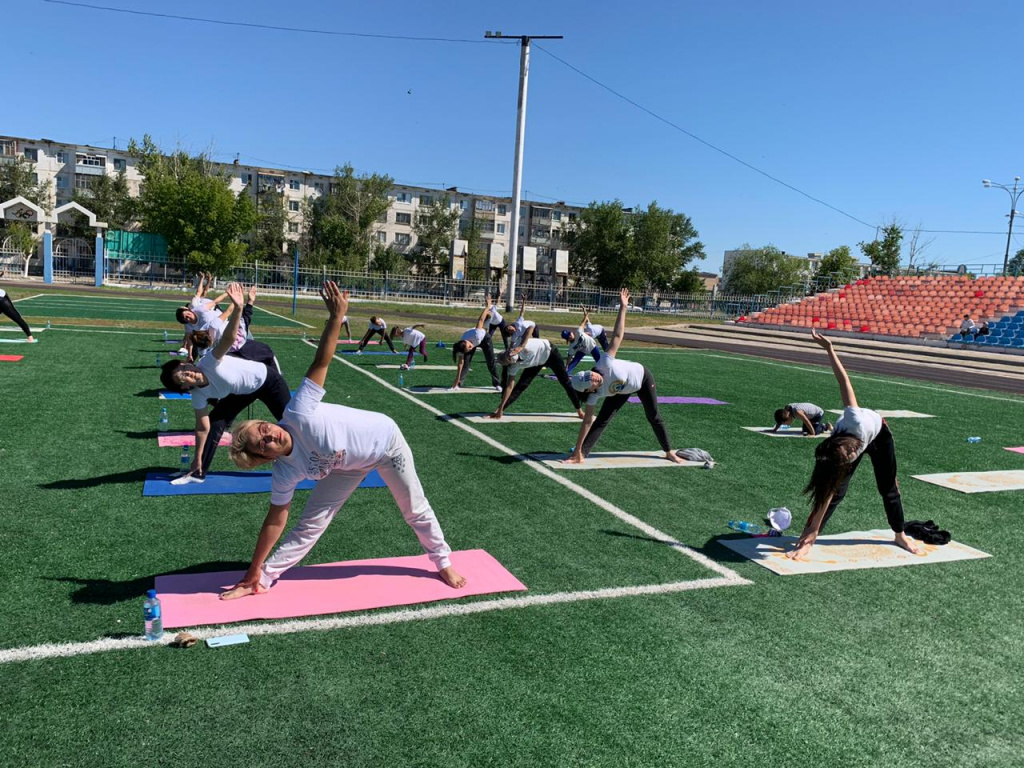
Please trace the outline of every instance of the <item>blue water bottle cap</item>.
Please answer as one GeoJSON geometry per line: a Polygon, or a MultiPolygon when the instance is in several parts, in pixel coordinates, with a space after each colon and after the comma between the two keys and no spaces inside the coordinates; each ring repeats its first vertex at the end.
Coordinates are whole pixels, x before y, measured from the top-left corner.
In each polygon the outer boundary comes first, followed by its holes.
{"type": "Polygon", "coordinates": [[[148,589],[146,595],[148,598],[155,599],[157,595],[156,590],[154,589],[148,589]]]}

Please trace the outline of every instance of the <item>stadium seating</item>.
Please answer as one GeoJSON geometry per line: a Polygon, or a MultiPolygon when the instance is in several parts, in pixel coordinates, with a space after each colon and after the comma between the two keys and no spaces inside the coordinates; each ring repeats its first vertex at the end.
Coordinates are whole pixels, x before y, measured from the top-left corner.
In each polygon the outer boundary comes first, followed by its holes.
{"type": "Polygon", "coordinates": [[[951,341],[995,347],[1024,349],[1024,309],[1013,315],[1008,315],[994,321],[989,321],[990,334],[983,336],[962,338],[959,332],[952,334],[949,339],[951,341]]]}
{"type": "Polygon", "coordinates": [[[957,332],[963,315],[968,314],[980,325],[984,320],[1001,332],[998,336],[979,337],[980,344],[1012,347],[1017,339],[1024,341],[1024,311],[1024,282],[1024,278],[1007,277],[929,276],[882,276],[859,280],[840,289],[806,298],[798,302],[780,305],[752,315],[747,321],[753,324],[782,325],[804,328],[830,329],[872,335],[943,338],[957,332]],[[1010,317],[997,318],[1010,313],[1018,313],[1010,317]]]}

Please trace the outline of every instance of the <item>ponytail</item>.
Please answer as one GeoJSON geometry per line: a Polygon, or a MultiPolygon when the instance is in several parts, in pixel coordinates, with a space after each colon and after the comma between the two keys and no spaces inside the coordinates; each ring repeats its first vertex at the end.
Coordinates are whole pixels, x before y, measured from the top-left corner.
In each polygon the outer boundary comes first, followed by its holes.
{"type": "Polygon", "coordinates": [[[815,462],[812,474],[802,493],[812,496],[812,506],[816,508],[822,507],[837,491],[849,475],[854,462],[844,460],[843,454],[852,449],[855,450],[861,448],[861,441],[852,435],[838,434],[827,438],[818,445],[815,451],[815,462]]]}

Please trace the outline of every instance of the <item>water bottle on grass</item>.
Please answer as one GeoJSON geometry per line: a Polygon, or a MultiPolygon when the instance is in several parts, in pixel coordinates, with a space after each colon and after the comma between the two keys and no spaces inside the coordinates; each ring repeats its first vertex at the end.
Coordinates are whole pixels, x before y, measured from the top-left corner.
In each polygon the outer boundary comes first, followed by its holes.
{"type": "Polygon", "coordinates": [[[180,470],[184,473],[189,471],[191,463],[189,449],[189,445],[183,445],[180,457],[180,470]]]}
{"type": "Polygon", "coordinates": [[[980,443],[983,439],[979,436],[969,436],[966,440],[968,443],[973,444],[980,443]]]}
{"type": "Polygon", "coordinates": [[[752,535],[762,535],[768,533],[769,529],[762,525],[744,521],[733,520],[728,522],[728,527],[735,531],[752,535]]]}
{"type": "Polygon", "coordinates": [[[169,422],[167,409],[165,406],[161,408],[159,419],[159,423],[162,428],[166,426],[169,422]]]}
{"type": "Polygon", "coordinates": [[[404,375],[400,373],[399,375],[398,382],[398,387],[400,388],[404,388],[404,375]]]}
{"type": "Polygon", "coordinates": [[[156,641],[160,640],[163,634],[162,621],[162,615],[160,602],[156,595],[155,589],[151,589],[147,591],[144,601],[144,605],[145,639],[149,641],[156,641]]]}

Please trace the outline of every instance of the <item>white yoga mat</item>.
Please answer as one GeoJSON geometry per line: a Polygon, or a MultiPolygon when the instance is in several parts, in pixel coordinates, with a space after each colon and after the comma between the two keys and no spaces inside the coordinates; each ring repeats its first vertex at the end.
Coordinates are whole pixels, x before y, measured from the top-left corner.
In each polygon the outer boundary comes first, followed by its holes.
{"type": "MultiPolygon", "coordinates": [[[[457,369],[457,366],[453,365],[442,365],[418,364],[407,370],[413,371],[422,370],[440,370],[453,371],[457,369]]],[[[377,365],[376,368],[381,369],[391,369],[396,370],[401,368],[401,364],[390,364],[386,365],[377,365]]]]}
{"type": "MultiPolygon", "coordinates": [[[[934,418],[934,415],[926,414],[908,410],[889,410],[873,409],[883,418],[934,418]]],[[[842,414],[844,410],[829,409],[828,413],[838,414],[842,414]]]]}
{"type": "Polygon", "coordinates": [[[563,463],[563,459],[568,458],[566,453],[542,453],[530,454],[531,458],[540,461],[550,468],[560,470],[597,470],[602,469],[702,467],[704,462],[685,462],[678,464],[669,461],[661,451],[622,451],[618,452],[592,453],[580,464],[563,463]]]}
{"type": "Polygon", "coordinates": [[[412,393],[429,395],[434,394],[490,394],[495,395],[500,394],[500,391],[492,387],[462,387],[458,389],[454,389],[446,387],[430,386],[413,386],[406,389],[412,393]]]}
{"type": "Polygon", "coordinates": [[[913,475],[914,478],[943,487],[967,493],[975,493],[1020,490],[1024,489],[1024,470],[1001,470],[995,471],[949,473],[941,473],[918,475],[913,475]]]}
{"type": "Polygon", "coordinates": [[[0,343],[29,343],[27,337],[26,338],[14,339],[0,338],[0,343]]]}
{"type": "Polygon", "coordinates": [[[732,539],[718,539],[719,543],[781,576],[824,573],[833,571],[903,566],[986,558],[990,555],[955,541],[942,545],[930,545],[918,542],[926,554],[914,555],[894,544],[892,530],[879,529],[868,531],[858,531],[820,536],[805,559],[795,561],[784,556],[795,544],[797,537],[752,537],[732,539]]]}
{"type": "MultiPolygon", "coordinates": [[[[772,437],[779,437],[802,438],[803,434],[802,430],[798,428],[788,429],[784,428],[780,428],[777,432],[773,432],[771,427],[742,427],[742,429],[772,437]]],[[[822,438],[830,436],[832,432],[826,432],[813,436],[816,438],[822,438]]]]}
{"type": "Polygon", "coordinates": [[[456,415],[470,422],[478,424],[541,423],[554,423],[563,424],[570,423],[578,426],[582,421],[575,412],[561,413],[504,413],[502,419],[495,419],[489,418],[489,414],[478,413],[461,413],[456,415]]]}

